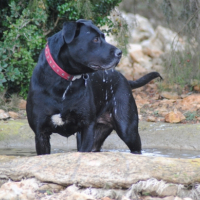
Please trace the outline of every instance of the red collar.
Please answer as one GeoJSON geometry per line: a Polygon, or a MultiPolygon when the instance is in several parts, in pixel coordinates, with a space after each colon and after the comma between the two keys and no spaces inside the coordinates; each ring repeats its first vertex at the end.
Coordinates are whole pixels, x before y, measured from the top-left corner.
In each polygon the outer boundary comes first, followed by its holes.
{"type": "Polygon", "coordinates": [[[55,73],[56,73],[61,77],[69,81],[73,81],[71,80],[75,77],[67,73],[58,66],[52,57],[50,51],[48,44],[47,44],[45,49],[45,53],[46,59],[51,68],[53,69],[55,73]]]}

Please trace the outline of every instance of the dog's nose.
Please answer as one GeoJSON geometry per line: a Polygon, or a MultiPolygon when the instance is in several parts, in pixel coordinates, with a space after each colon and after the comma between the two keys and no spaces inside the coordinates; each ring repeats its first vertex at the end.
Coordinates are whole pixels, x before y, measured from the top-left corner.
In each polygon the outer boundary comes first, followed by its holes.
{"type": "Polygon", "coordinates": [[[115,54],[115,56],[120,58],[122,55],[122,51],[120,49],[116,49],[115,54]]]}

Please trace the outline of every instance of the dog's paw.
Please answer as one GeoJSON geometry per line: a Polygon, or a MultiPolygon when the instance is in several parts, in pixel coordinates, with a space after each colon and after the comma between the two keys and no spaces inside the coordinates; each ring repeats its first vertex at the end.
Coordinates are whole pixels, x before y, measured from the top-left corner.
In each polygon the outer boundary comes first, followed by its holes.
{"type": "Polygon", "coordinates": [[[55,127],[64,125],[64,121],[62,119],[60,114],[56,114],[51,117],[52,122],[55,126],[55,127]]]}
{"type": "Polygon", "coordinates": [[[142,154],[142,152],[140,151],[131,151],[131,153],[136,154],[142,154]]]}

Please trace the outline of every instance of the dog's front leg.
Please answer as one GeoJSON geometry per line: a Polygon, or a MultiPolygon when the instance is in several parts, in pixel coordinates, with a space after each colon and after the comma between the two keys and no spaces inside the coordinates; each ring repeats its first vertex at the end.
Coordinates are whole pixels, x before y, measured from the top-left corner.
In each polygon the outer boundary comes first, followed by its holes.
{"type": "Polygon", "coordinates": [[[77,144],[77,151],[79,151],[81,147],[81,132],[77,132],[76,136],[77,144]]]}
{"type": "Polygon", "coordinates": [[[79,133],[77,134],[82,134],[78,136],[79,138],[78,137],[79,142],[78,147],[79,148],[78,151],[83,152],[91,152],[92,150],[93,145],[94,141],[94,124],[96,123],[92,123],[90,124],[82,129],[83,130],[79,133]],[[80,145],[80,141],[81,139],[81,143],[80,145]]]}
{"type": "Polygon", "coordinates": [[[36,134],[35,136],[35,140],[37,155],[51,154],[50,153],[50,134],[46,134],[40,133],[41,134],[36,134]]]}

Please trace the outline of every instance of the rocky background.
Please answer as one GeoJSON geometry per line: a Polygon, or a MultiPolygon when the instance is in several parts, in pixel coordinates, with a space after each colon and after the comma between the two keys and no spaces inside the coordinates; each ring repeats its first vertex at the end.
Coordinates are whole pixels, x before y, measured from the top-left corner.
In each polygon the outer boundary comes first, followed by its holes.
{"type": "MultiPolygon", "coordinates": [[[[124,56],[116,69],[120,71],[127,79],[134,80],[149,72],[154,71],[158,71],[165,80],[165,61],[169,58],[172,51],[174,53],[185,50],[190,45],[186,42],[186,38],[177,37],[177,33],[170,30],[170,29],[160,26],[158,26],[154,29],[150,22],[147,18],[129,13],[130,14],[123,14],[123,16],[127,21],[130,28],[131,37],[128,52],[128,56],[124,56]]],[[[151,83],[141,88],[135,89],[133,92],[138,108],[140,116],[140,120],[153,121],[151,122],[164,121],[168,123],[199,123],[200,119],[200,85],[193,83],[193,90],[191,93],[187,87],[182,89],[181,93],[164,91],[159,88],[159,84],[162,84],[163,88],[168,87],[168,88],[179,87],[176,85],[165,85],[165,81],[161,83],[153,81],[151,83]]],[[[115,44],[114,39],[109,37],[108,41],[115,44]]]]}

